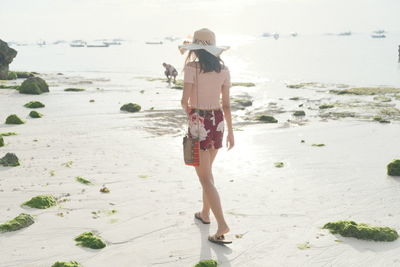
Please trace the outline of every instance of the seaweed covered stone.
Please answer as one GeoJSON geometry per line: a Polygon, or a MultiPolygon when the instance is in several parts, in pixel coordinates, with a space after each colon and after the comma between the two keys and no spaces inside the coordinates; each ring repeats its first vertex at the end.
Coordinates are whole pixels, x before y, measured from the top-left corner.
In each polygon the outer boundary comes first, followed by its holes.
{"type": "Polygon", "coordinates": [[[34,223],[34,219],[31,215],[24,213],[20,213],[18,216],[2,224],[0,224],[0,232],[6,232],[15,231],[29,226],[34,223]]]}
{"type": "Polygon", "coordinates": [[[26,72],[16,71],[17,78],[25,78],[34,77],[34,73],[30,72],[26,72]]]}
{"type": "Polygon", "coordinates": [[[42,103],[38,101],[31,101],[29,102],[25,104],[24,103],[24,107],[31,108],[42,108],[46,106],[42,103]]]}
{"type": "Polygon", "coordinates": [[[362,223],[358,224],[353,221],[338,221],[336,222],[332,222],[328,223],[323,226],[324,229],[329,229],[330,232],[334,234],[339,234],[345,237],[353,237],[358,239],[378,241],[385,241],[387,242],[396,240],[398,237],[397,231],[389,227],[383,227],[373,226],[366,224],[362,223]]]}
{"type": "Polygon", "coordinates": [[[203,260],[199,262],[193,267],[217,267],[218,265],[217,261],[213,260],[203,260]]]}
{"type": "Polygon", "coordinates": [[[266,115],[260,115],[256,117],[256,120],[261,121],[267,123],[276,123],[279,121],[277,120],[272,116],[266,115]]]}
{"type": "Polygon", "coordinates": [[[105,247],[106,245],[102,240],[100,237],[96,236],[91,232],[85,232],[81,234],[74,239],[77,243],[76,245],[77,245],[94,249],[100,249],[105,247]]]}
{"type": "Polygon", "coordinates": [[[387,166],[387,174],[390,176],[400,176],[400,159],[395,159],[397,160],[394,160],[390,163],[387,166]]]}
{"type": "Polygon", "coordinates": [[[255,85],[254,83],[250,82],[232,82],[232,87],[236,86],[249,87],[254,87],[255,85]]]}
{"type": "Polygon", "coordinates": [[[57,202],[55,198],[53,196],[49,195],[38,195],[23,203],[22,206],[26,205],[27,206],[34,208],[42,209],[46,209],[51,207],[57,204],[57,202]]]}
{"type": "Polygon", "coordinates": [[[0,134],[0,147],[4,146],[4,140],[2,136],[0,134]]]}
{"type": "Polygon", "coordinates": [[[76,261],[62,262],[56,261],[58,262],[56,262],[50,267],[80,267],[83,265],[81,265],[77,262],[76,261]]]}
{"type": "Polygon", "coordinates": [[[49,92],[49,88],[46,82],[46,81],[39,77],[29,77],[31,78],[27,78],[21,85],[19,89],[19,92],[22,94],[41,94],[47,92],[49,92]]]}
{"type": "Polygon", "coordinates": [[[8,166],[15,167],[20,165],[18,157],[13,153],[6,153],[6,155],[2,158],[0,158],[0,165],[5,166],[5,167],[8,166]]]}
{"type": "Polygon", "coordinates": [[[5,123],[8,124],[24,124],[24,121],[19,118],[16,114],[12,114],[10,115],[6,118],[6,119],[5,123]]]}
{"type": "Polygon", "coordinates": [[[304,111],[300,110],[299,111],[295,111],[293,114],[293,116],[305,116],[306,115],[304,111]]]}
{"type": "Polygon", "coordinates": [[[331,104],[322,104],[324,105],[320,105],[319,108],[320,109],[327,109],[332,108],[335,106],[331,104]]]}
{"type": "Polygon", "coordinates": [[[32,110],[29,114],[30,117],[33,118],[41,118],[43,115],[35,110],[32,110]]]}
{"type": "Polygon", "coordinates": [[[16,72],[9,71],[7,76],[7,80],[16,80],[18,77],[16,72]]]}
{"type": "Polygon", "coordinates": [[[141,110],[141,106],[137,104],[132,103],[128,103],[121,106],[120,110],[130,112],[137,112],[141,110]]]}

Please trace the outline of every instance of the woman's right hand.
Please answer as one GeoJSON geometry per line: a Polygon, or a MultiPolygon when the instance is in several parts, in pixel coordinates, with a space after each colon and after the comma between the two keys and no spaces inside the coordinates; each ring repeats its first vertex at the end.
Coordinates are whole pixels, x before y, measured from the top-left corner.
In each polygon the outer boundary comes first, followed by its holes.
{"type": "Polygon", "coordinates": [[[231,133],[228,133],[226,140],[226,146],[228,149],[229,150],[233,148],[234,146],[234,137],[233,132],[229,132],[231,133]]]}

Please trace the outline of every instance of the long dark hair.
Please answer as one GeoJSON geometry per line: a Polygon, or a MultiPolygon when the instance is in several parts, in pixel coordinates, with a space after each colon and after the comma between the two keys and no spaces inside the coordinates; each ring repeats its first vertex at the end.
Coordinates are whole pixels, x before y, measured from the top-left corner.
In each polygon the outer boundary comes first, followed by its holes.
{"type": "Polygon", "coordinates": [[[185,64],[192,61],[196,61],[197,58],[200,65],[200,69],[203,73],[216,71],[215,72],[219,73],[224,67],[225,66],[223,61],[219,56],[217,57],[215,56],[203,49],[198,49],[200,50],[193,50],[189,51],[189,53],[185,61],[185,64]]]}

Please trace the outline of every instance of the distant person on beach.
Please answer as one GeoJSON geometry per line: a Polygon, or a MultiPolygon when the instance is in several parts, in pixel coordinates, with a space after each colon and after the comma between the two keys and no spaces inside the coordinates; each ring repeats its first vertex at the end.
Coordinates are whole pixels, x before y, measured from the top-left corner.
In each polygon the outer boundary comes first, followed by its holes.
{"type": "Polygon", "coordinates": [[[177,70],[171,65],[166,63],[161,64],[163,65],[165,69],[166,69],[164,73],[166,76],[168,80],[168,82],[169,84],[172,76],[174,80],[173,79],[174,84],[176,81],[176,77],[178,74],[177,70]]]}
{"type": "Polygon", "coordinates": [[[224,47],[216,46],[215,37],[214,33],[207,29],[202,29],[194,32],[193,42],[184,44],[178,47],[183,55],[185,51],[189,50],[186,60],[184,70],[184,85],[181,104],[188,117],[188,133],[189,137],[199,137],[200,141],[200,166],[194,166],[202,187],[203,206],[201,211],[194,214],[195,218],[205,224],[210,224],[210,208],[213,213],[217,221],[218,227],[216,233],[208,237],[209,241],[219,244],[228,244],[232,242],[225,239],[224,235],[230,231],[227,222],[225,221],[221,204],[219,194],[214,184],[214,180],[212,170],[212,166],[218,151],[223,145],[224,119],[227,127],[227,132],[226,145],[229,150],[234,147],[234,136],[232,126],[229,92],[231,84],[229,70],[219,56],[225,50],[230,47],[224,47]],[[222,106],[220,102],[220,96],[222,96],[222,106]]]}

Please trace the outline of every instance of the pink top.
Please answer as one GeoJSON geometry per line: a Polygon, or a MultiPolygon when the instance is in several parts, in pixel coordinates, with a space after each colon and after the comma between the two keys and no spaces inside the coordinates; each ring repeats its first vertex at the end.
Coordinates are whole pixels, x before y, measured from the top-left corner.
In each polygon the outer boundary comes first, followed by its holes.
{"type": "Polygon", "coordinates": [[[215,72],[216,71],[206,73],[200,72],[200,68],[187,64],[184,68],[184,83],[193,83],[194,85],[191,93],[189,99],[189,105],[196,108],[201,109],[217,109],[221,108],[220,99],[221,92],[222,86],[231,86],[229,69],[225,66],[219,73],[215,72]],[[197,68],[198,88],[196,88],[196,70],[197,68]],[[197,94],[199,99],[197,101],[197,94]]]}

